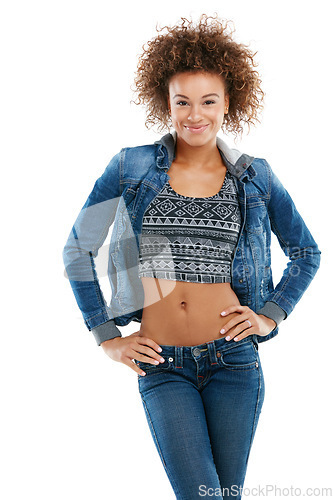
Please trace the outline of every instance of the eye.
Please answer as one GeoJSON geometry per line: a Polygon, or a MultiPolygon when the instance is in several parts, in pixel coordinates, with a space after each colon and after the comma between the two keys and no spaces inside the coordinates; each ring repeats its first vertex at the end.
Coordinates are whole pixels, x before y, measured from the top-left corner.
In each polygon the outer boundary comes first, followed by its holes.
{"type": "Polygon", "coordinates": [[[203,103],[205,104],[209,104],[207,105],[214,104],[215,104],[216,101],[212,100],[208,100],[203,103]]]}
{"type": "Polygon", "coordinates": [[[187,103],[186,101],[185,101],[179,101],[175,104],[181,106],[188,104],[187,103]]]}

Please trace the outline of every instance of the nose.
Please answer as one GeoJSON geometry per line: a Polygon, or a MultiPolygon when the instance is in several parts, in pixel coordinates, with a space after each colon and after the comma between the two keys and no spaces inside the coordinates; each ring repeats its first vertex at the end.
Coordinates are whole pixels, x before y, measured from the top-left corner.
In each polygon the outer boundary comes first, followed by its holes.
{"type": "Polygon", "coordinates": [[[202,116],[201,115],[200,105],[192,105],[190,108],[189,112],[188,119],[189,120],[194,123],[199,122],[202,116]]]}

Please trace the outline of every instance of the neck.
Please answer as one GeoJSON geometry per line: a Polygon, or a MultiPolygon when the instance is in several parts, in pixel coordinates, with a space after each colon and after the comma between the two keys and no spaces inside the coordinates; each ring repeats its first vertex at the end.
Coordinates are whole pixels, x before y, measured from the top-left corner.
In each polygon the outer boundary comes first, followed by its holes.
{"type": "Polygon", "coordinates": [[[176,155],[175,160],[179,163],[184,163],[189,164],[194,167],[199,167],[213,163],[220,162],[221,158],[218,148],[216,144],[216,138],[208,143],[201,146],[192,146],[188,144],[177,136],[176,145],[176,155]]]}

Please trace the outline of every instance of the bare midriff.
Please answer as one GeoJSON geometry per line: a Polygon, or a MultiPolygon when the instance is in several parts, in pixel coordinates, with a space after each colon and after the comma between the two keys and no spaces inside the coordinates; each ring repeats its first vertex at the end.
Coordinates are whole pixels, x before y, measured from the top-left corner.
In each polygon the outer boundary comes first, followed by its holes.
{"type": "Polygon", "coordinates": [[[240,304],[238,299],[232,288],[230,283],[195,283],[152,278],[148,277],[141,277],[145,295],[141,326],[139,335],[149,337],[157,343],[164,345],[172,345],[193,346],[221,338],[228,335],[219,333],[223,326],[239,313],[232,313],[225,317],[221,316],[221,312],[227,307],[240,304]]]}

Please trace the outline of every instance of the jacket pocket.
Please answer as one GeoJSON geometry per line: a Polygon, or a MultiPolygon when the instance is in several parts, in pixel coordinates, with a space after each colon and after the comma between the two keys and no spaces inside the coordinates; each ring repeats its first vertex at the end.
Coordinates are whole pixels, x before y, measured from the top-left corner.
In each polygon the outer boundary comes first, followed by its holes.
{"type": "Polygon", "coordinates": [[[136,209],[137,203],[137,197],[139,186],[135,185],[131,185],[123,192],[123,196],[127,210],[128,213],[130,217],[132,216],[136,209]]]}
{"type": "Polygon", "coordinates": [[[252,201],[250,205],[249,203],[246,208],[246,226],[247,232],[257,234],[261,234],[264,229],[264,220],[267,215],[266,204],[260,201],[256,202],[252,201]]]}

